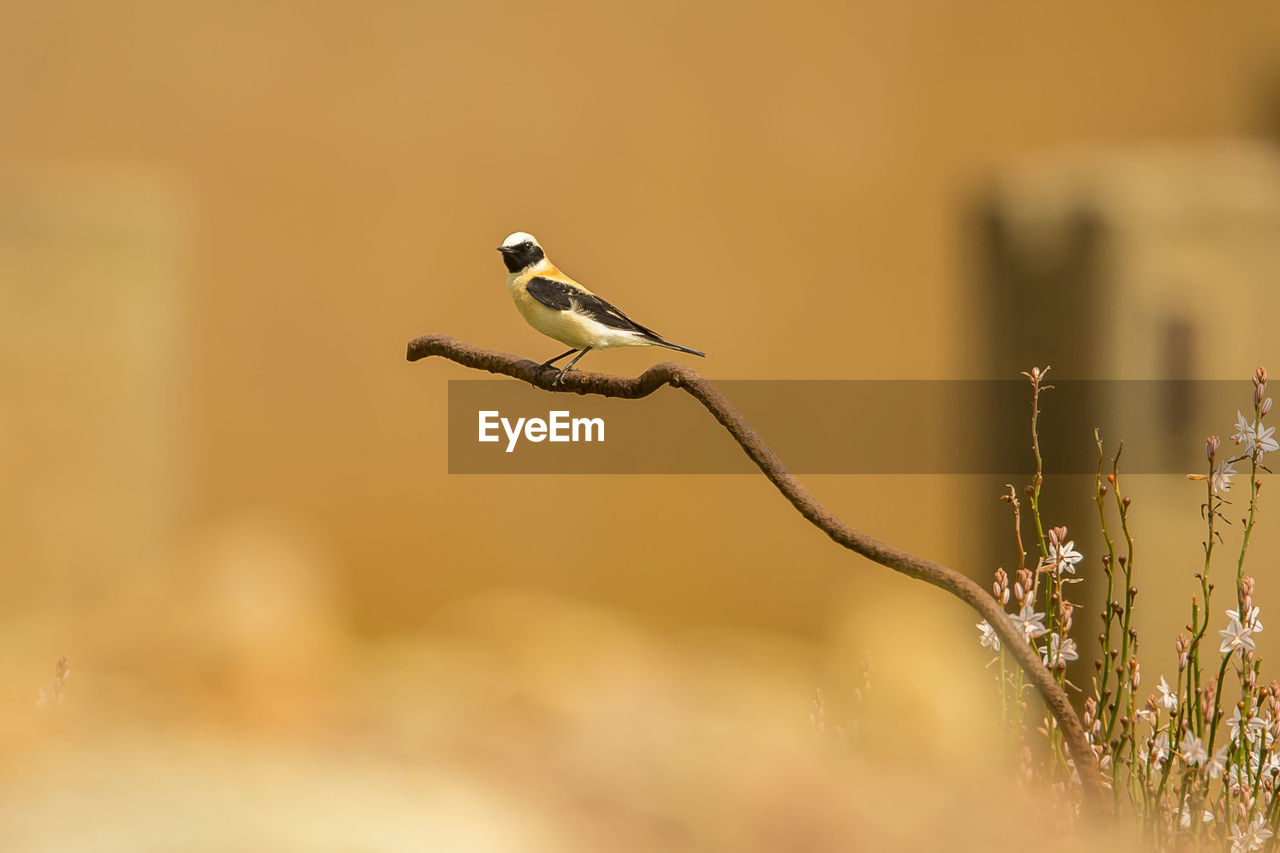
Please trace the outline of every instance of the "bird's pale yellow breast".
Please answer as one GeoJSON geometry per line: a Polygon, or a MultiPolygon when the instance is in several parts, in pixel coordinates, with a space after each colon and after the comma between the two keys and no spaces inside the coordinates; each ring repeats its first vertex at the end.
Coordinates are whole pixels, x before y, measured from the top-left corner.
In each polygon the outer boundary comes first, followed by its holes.
{"type": "Polygon", "coordinates": [[[548,263],[535,270],[531,269],[508,277],[508,287],[517,308],[524,319],[536,330],[571,347],[580,348],[591,346],[597,342],[592,326],[579,314],[569,311],[561,311],[548,307],[530,295],[526,286],[529,281],[538,276],[550,277],[575,284],[548,263]]]}

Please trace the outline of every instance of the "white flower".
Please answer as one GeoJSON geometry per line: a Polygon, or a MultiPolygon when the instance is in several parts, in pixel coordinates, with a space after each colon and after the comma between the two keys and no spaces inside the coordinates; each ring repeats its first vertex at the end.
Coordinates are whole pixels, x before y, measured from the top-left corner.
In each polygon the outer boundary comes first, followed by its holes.
{"type": "Polygon", "coordinates": [[[1232,716],[1226,721],[1231,733],[1231,743],[1237,741],[1239,737],[1239,730],[1243,720],[1239,707],[1234,707],[1232,716]]]}
{"type": "Polygon", "coordinates": [[[1055,633],[1048,638],[1048,645],[1041,650],[1041,656],[1044,662],[1044,666],[1055,666],[1059,663],[1063,663],[1067,661],[1080,661],[1080,654],[1075,648],[1075,640],[1069,637],[1064,640],[1055,633]]]}
{"type": "Polygon", "coordinates": [[[1267,427],[1263,428],[1259,425],[1256,435],[1257,457],[1260,462],[1267,452],[1273,452],[1280,449],[1280,445],[1273,436],[1275,432],[1276,427],[1267,427]]]}
{"type": "Polygon", "coordinates": [[[1248,769],[1242,764],[1235,763],[1230,766],[1227,776],[1230,789],[1233,793],[1238,793],[1243,790],[1250,790],[1252,787],[1252,780],[1249,775],[1248,769]]]}
{"type": "Polygon", "coordinates": [[[975,625],[980,632],[980,645],[983,647],[989,647],[996,651],[1000,651],[1001,647],[1000,638],[991,625],[985,619],[975,625]]]}
{"type": "Polygon", "coordinates": [[[1231,438],[1236,445],[1244,444],[1246,449],[1246,454],[1251,455],[1253,451],[1253,446],[1256,439],[1256,433],[1254,428],[1246,419],[1242,412],[1238,410],[1237,415],[1236,432],[1232,434],[1231,438]]]}
{"type": "Polygon", "coordinates": [[[1047,629],[1044,623],[1045,614],[1041,612],[1035,612],[1032,604],[1029,600],[1021,609],[1019,614],[1012,618],[1019,627],[1028,642],[1047,633],[1047,629]]]}
{"type": "Polygon", "coordinates": [[[1137,720],[1142,721],[1154,726],[1156,722],[1157,716],[1155,712],[1144,706],[1135,710],[1134,715],[1137,720]]]}
{"type": "Polygon", "coordinates": [[[1161,767],[1167,761],[1169,753],[1169,737],[1167,731],[1162,731],[1156,736],[1153,747],[1152,754],[1156,767],[1161,767]]]}
{"type": "Polygon", "coordinates": [[[1254,635],[1263,631],[1263,626],[1259,619],[1260,613],[1260,606],[1252,607],[1243,620],[1243,624],[1249,628],[1254,635]]]}
{"type": "Polygon", "coordinates": [[[1138,754],[1140,760],[1145,763],[1149,760],[1153,769],[1161,768],[1167,760],[1169,755],[1169,738],[1167,730],[1162,730],[1155,736],[1149,756],[1145,746],[1139,749],[1138,754]]]}
{"type": "MultiPolygon", "coordinates": [[[[1246,724],[1245,737],[1250,744],[1255,742],[1260,733],[1267,728],[1267,724],[1262,718],[1250,715],[1246,724]]],[[[1234,744],[1240,738],[1240,725],[1244,722],[1238,706],[1233,709],[1233,715],[1228,719],[1227,724],[1231,732],[1231,740],[1234,744]]]]}
{"type": "Polygon", "coordinates": [[[1228,628],[1218,632],[1224,639],[1220,647],[1220,652],[1226,654],[1244,650],[1255,651],[1255,645],[1252,635],[1254,628],[1245,626],[1241,624],[1239,613],[1235,610],[1225,611],[1229,619],[1228,628]]]}
{"type": "MultiPolygon", "coordinates": [[[[1180,817],[1180,826],[1185,829],[1189,829],[1191,824],[1191,815],[1190,802],[1188,797],[1184,802],[1180,817]]],[[[1214,818],[1213,813],[1208,810],[1203,810],[1201,819],[1203,823],[1210,823],[1214,818]]]]}
{"type": "MultiPolygon", "coordinates": [[[[1252,744],[1256,743],[1256,738],[1250,738],[1251,746],[1248,754],[1249,766],[1253,778],[1273,776],[1280,768],[1280,758],[1269,750],[1268,737],[1264,728],[1262,738],[1261,750],[1255,748],[1252,744]],[[1259,752],[1265,752],[1266,756],[1264,760],[1260,758],[1259,752]]],[[[1245,734],[1248,738],[1248,730],[1245,734]]]]}
{"type": "Polygon", "coordinates": [[[1234,826],[1229,836],[1232,842],[1231,853],[1246,853],[1262,849],[1265,843],[1273,834],[1271,830],[1266,827],[1266,821],[1264,815],[1258,815],[1246,830],[1234,826]]]}
{"type": "Polygon", "coordinates": [[[1214,494],[1223,494],[1231,490],[1231,479],[1237,472],[1230,460],[1225,460],[1218,463],[1212,475],[1211,483],[1214,494]]]}
{"type": "Polygon", "coordinates": [[[1184,737],[1180,745],[1180,750],[1186,763],[1192,766],[1198,766],[1207,762],[1208,754],[1200,738],[1193,736],[1189,731],[1184,737]]]}
{"type": "Polygon", "coordinates": [[[1176,712],[1178,707],[1178,697],[1175,691],[1168,685],[1166,680],[1162,675],[1157,686],[1161,695],[1159,703],[1172,712],[1176,712]]]}
{"type": "MultiPolygon", "coordinates": [[[[1178,823],[1184,829],[1190,829],[1192,826],[1192,799],[1188,798],[1183,800],[1183,809],[1179,818],[1178,823]]],[[[1213,818],[1213,812],[1204,809],[1201,815],[1201,823],[1208,824],[1213,818]]]]}
{"type": "Polygon", "coordinates": [[[1056,572],[1068,574],[1075,574],[1077,564],[1082,561],[1084,555],[1074,550],[1074,541],[1068,541],[1063,544],[1054,537],[1050,542],[1050,558],[1056,572]]]}
{"type": "Polygon", "coordinates": [[[1052,666],[1059,663],[1078,660],[1079,656],[1074,639],[1068,638],[1064,641],[1056,631],[1051,636],[1050,643],[1042,652],[1042,658],[1047,666],[1052,666]]]}
{"type": "Polygon", "coordinates": [[[1209,775],[1211,779],[1216,779],[1222,776],[1225,769],[1225,764],[1229,748],[1229,745],[1223,745],[1213,755],[1208,764],[1209,775]]]}
{"type": "Polygon", "coordinates": [[[1280,449],[1280,445],[1274,437],[1276,427],[1264,427],[1259,423],[1250,424],[1238,409],[1237,415],[1236,432],[1231,436],[1234,443],[1244,445],[1246,455],[1252,457],[1256,454],[1256,460],[1261,461],[1267,452],[1273,452],[1280,449]]]}

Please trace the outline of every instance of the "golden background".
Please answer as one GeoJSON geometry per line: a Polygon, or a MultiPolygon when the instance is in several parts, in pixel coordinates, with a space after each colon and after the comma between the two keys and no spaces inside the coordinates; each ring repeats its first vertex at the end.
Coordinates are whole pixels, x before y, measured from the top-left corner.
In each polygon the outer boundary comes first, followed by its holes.
{"type": "MultiPolygon", "coordinates": [[[[968,223],[975,197],[1000,176],[1055,151],[1143,153],[1250,139],[1274,153],[1280,83],[1280,17],[1273,2],[784,4],[66,3],[0,2],[0,496],[0,639],[0,843],[7,849],[240,849],[285,850],[839,849],[940,844],[959,828],[999,847],[1023,838],[1001,809],[1015,774],[999,755],[999,711],[969,613],[941,594],[847,555],[805,524],[761,477],[449,477],[446,472],[446,379],[475,376],[445,362],[404,363],[405,341],[431,331],[542,360],[561,348],[525,327],[511,304],[494,247],[512,230],[534,232],[560,267],[674,340],[710,353],[696,368],[726,380],[981,377],[988,345],[968,223]],[[74,671],[57,713],[33,707],[63,653],[74,671]],[[808,717],[814,688],[826,690],[828,731],[818,736],[808,717]]],[[[810,477],[809,484],[842,517],[878,537],[986,578],[993,567],[965,565],[971,486],[957,478],[810,477]]],[[[1167,668],[1199,547],[1189,520],[1176,569],[1152,559],[1150,582],[1177,602],[1148,647],[1167,668]]],[[[1199,374],[1242,378],[1278,352],[1271,335],[1253,334],[1216,360],[1206,344],[1199,374]]],[[[592,353],[583,368],[634,374],[668,353],[592,353]]],[[[1024,318],[1050,335],[1096,333],[1053,316],[1024,318]]],[[[1205,332],[1236,341],[1247,303],[1205,332]]],[[[1183,493],[1182,520],[1194,519],[1199,491],[1183,493]]],[[[1172,538],[1152,523],[1153,553],[1172,538]]],[[[1152,494],[1183,486],[1153,477],[1152,494]]]]}

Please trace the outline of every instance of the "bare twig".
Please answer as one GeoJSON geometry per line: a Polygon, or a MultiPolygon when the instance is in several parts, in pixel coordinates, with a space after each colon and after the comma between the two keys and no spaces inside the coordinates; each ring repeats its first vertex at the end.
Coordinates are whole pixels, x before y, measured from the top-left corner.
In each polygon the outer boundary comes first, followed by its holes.
{"type": "Polygon", "coordinates": [[[552,386],[557,371],[541,369],[537,363],[509,354],[480,349],[445,335],[430,335],[413,339],[408,346],[408,361],[440,356],[466,367],[511,377],[548,391],[633,399],[644,397],[667,385],[684,390],[700,402],[722,425],[770,481],[806,519],[844,547],[889,568],[945,590],[967,603],[991,624],[1037,690],[1061,728],[1082,782],[1087,806],[1097,816],[1107,815],[1108,801],[1096,758],[1068,697],[1000,604],[983,588],[963,574],[891,546],[855,530],[831,513],[790,473],[757,432],[710,382],[692,369],[670,362],[657,364],[634,379],[575,370],[565,375],[561,384],[552,386]]]}

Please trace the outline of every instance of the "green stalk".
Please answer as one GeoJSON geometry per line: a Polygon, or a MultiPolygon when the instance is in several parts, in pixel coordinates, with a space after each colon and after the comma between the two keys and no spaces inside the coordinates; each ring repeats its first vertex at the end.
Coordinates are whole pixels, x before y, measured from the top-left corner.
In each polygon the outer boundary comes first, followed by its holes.
{"type": "MultiPolygon", "coordinates": [[[[1257,447],[1251,458],[1251,468],[1250,481],[1251,487],[1249,513],[1237,562],[1237,594],[1239,615],[1243,624],[1245,618],[1243,597],[1240,590],[1240,586],[1243,579],[1243,567],[1256,517],[1258,491],[1259,491],[1257,447]]],[[[1256,423],[1261,424],[1260,420],[1256,423]]]]}

